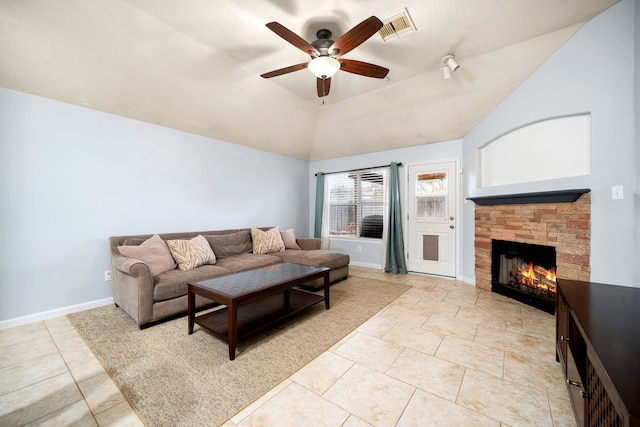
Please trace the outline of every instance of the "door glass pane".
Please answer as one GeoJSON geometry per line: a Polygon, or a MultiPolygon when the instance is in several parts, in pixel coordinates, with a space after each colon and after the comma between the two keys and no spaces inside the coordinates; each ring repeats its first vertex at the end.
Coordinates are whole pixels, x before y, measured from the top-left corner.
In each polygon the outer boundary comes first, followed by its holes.
{"type": "Polygon", "coordinates": [[[415,215],[417,219],[428,220],[446,220],[448,209],[447,205],[448,183],[446,170],[437,172],[416,174],[415,188],[416,210],[415,215]]]}

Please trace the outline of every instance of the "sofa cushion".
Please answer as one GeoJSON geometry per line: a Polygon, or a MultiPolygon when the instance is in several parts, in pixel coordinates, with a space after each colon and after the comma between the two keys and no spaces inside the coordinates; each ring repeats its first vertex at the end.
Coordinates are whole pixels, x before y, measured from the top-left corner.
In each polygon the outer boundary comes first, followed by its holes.
{"type": "Polygon", "coordinates": [[[280,233],[286,249],[301,250],[301,248],[298,244],[296,240],[296,239],[293,227],[284,231],[280,231],[280,233]]]}
{"type": "Polygon", "coordinates": [[[308,250],[321,249],[321,239],[319,238],[297,238],[296,241],[302,250],[308,250]]]}
{"type": "Polygon", "coordinates": [[[184,240],[180,239],[172,240],[168,240],[167,244],[174,258],[178,263],[179,269],[185,271],[191,270],[199,266],[206,264],[216,264],[216,258],[214,253],[206,240],[203,236],[199,235],[189,240],[184,240]]]}
{"type": "Polygon", "coordinates": [[[118,251],[124,256],[141,260],[147,265],[152,276],[156,276],[162,273],[176,268],[176,264],[167,245],[158,235],[154,235],[137,246],[118,246],[118,251]]]}
{"type": "Polygon", "coordinates": [[[265,231],[255,228],[251,228],[251,235],[253,247],[253,254],[266,254],[275,252],[284,251],[285,249],[284,243],[280,234],[278,227],[275,227],[265,231]]]}
{"type": "Polygon", "coordinates": [[[255,254],[251,253],[249,254],[244,254],[219,260],[217,265],[226,268],[235,273],[252,269],[265,267],[283,262],[279,257],[265,254],[255,254]]]}
{"type": "Polygon", "coordinates": [[[334,251],[317,249],[319,250],[306,250],[302,251],[296,250],[287,250],[283,252],[274,253],[273,255],[277,256],[286,262],[290,262],[312,266],[327,267],[333,270],[349,265],[350,259],[349,255],[344,254],[334,251]]]}
{"type": "Polygon", "coordinates": [[[153,297],[154,301],[163,301],[183,296],[187,294],[187,283],[193,283],[204,280],[227,275],[231,273],[228,269],[215,265],[204,265],[187,271],[176,269],[165,272],[155,277],[154,282],[153,297]]]}
{"type": "Polygon", "coordinates": [[[222,259],[245,253],[250,253],[252,250],[251,236],[249,230],[244,230],[239,232],[211,235],[204,235],[213,251],[218,259],[222,259]]]}

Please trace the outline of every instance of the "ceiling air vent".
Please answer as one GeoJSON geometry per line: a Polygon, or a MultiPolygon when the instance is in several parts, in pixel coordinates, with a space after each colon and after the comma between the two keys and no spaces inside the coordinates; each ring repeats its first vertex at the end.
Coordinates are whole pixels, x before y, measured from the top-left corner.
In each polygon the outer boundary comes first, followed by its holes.
{"type": "Polygon", "coordinates": [[[397,12],[386,18],[382,19],[384,25],[378,32],[378,33],[384,42],[397,38],[404,34],[416,31],[415,27],[407,9],[405,8],[398,12],[397,12]]]}

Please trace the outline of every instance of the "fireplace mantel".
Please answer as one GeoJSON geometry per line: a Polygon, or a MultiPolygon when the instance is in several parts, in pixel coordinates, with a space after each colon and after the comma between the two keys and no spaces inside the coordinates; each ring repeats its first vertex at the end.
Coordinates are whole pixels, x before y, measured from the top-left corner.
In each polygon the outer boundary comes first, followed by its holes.
{"type": "Polygon", "coordinates": [[[527,204],[554,203],[574,203],[583,194],[590,192],[590,189],[572,189],[568,190],[563,190],[540,192],[502,195],[467,197],[466,200],[471,200],[478,205],[486,206],[491,205],[527,204]]]}

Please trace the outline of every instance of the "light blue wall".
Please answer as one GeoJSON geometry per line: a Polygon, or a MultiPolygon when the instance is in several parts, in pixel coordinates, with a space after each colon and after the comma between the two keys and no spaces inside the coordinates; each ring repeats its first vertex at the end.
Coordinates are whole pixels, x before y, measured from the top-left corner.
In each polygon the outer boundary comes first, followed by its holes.
{"type": "Polygon", "coordinates": [[[110,282],[104,282],[104,271],[110,269],[108,236],[115,235],[210,230],[227,228],[276,225],[282,228],[294,227],[302,238],[308,230],[308,163],[236,145],[12,91],[0,90],[0,320],[10,319],[111,297],[110,282]]]}
{"type": "MultiPolygon", "coordinates": [[[[624,0],[587,24],[464,138],[464,161],[466,165],[464,192],[468,195],[503,194],[588,187],[592,190],[591,245],[591,281],[634,286],[634,276],[640,253],[634,244],[634,221],[638,221],[634,209],[634,181],[638,166],[636,162],[636,131],[634,123],[634,111],[636,103],[634,60],[638,50],[634,43],[634,0],[624,0]],[[498,136],[526,124],[548,118],[586,112],[591,113],[592,129],[591,137],[592,149],[591,173],[586,176],[533,183],[489,188],[477,188],[476,149],[498,136]],[[611,200],[611,186],[624,185],[625,200],[611,200]]],[[[474,278],[473,232],[474,208],[473,203],[465,203],[463,211],[466,231],[463,238],[463,276],[474,278]]],[[[536,147],[522,147],[523,157],[536,147]]],[[[636,277],[635,285],[640,286],[640,277],[636,277]]]]}
{"type": "MultiPolygon", "coordinates": [[[[392,162],[400,162],[404,165],[399,168],[399,180],[401,200],[403,208],[403,216],[407,213],[404,209],[406,205],[406,175],[407,167],[416,164],[428,163],[449,160],[460,161],[462,157],[462,140],[450,141],[400,149],[389,150],[373,153],[312,162],[309,169],[309,194],[315,195],[316,180],[314,175],[318,172],[328,173],[346,170],[388,165],[392,162]]],[[[374,267],[382,267],[384,256],[381,241],[373,239],[348,239],[342,238],[331,241],[331,249],[341,251],[350,255],[353,264],[374,267]],[[361,246],[361,252],[357,251],[357,246],[361,246]]],[[[315,198],[311,196],[309,204],[310,222],[309,235],[313,234],[315,198]]]]}

